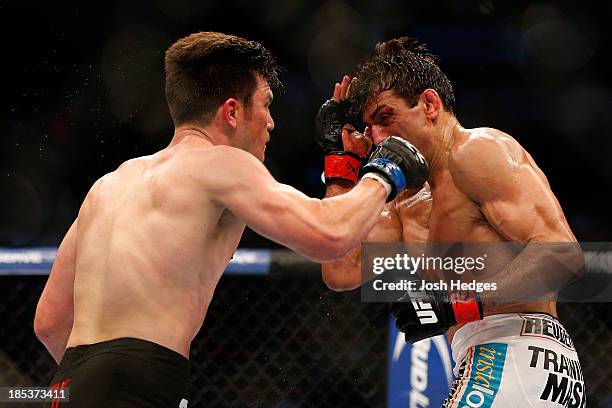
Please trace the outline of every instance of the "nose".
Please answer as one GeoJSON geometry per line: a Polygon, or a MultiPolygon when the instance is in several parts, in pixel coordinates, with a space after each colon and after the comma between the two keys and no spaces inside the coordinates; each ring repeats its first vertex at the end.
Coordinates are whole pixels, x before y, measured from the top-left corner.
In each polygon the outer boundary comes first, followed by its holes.
{"type": "Polygon", "coordinates": [[[377,146],[389,136],[387,133],[382,130],[381,126],[376,125],[372,125],[369,129],[369,134],[375,146],[376,145],[377,146]]]}
{"type": "Polygon", "coordinates": [[[273,118],[270,116],[266,125],[267,129],[268,132],[273,130],[275,126],[275,124],[273,118]]]}

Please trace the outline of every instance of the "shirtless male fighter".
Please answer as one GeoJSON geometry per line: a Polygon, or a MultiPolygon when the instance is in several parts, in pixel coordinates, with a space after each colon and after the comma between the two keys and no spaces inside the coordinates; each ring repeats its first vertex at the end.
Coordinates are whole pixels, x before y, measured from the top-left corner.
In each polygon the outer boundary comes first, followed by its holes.
{"type": "Polygon", "coordinates": [[[168,147],[152,155],[133,159],[98,180],[87,194],[78,215],[63,240],[37,308],[34,325],[37,336],[60,365],[52,383],[56,387],[70,387],[70,406],[142,407],[185,407],[190,343],[200,329],[218,281],[239,244],[245,226],[313,260],[326,261],[337,259],[360,242],[374,225],[386,203],[407,186],[415,187],[411,167],[423,167],[424,161],[411,144],[395,137],[383,142],[366,167],[362,180],[347,195],[321,200],[310,198],[293,188],[276,182],[261,162],[274,124],[269,108],[273,98],[272,89],[279,85],[274,57],[261,44],[230,35],[203,31],[178,40],[165,54],[166,97],[176,130],[168,147]]]}
{"type": "MultiPolygon", "coordinates": [[[[404,37],[378,44],[373,55],[361,65],[352,84],[347,76],[335,87],[333,97],[323,105],[317,118],[319,125],[318,141],[326,152],[346,150],[355,156],[365,156],[373,142],[376,146],[390,134],[410,141],[426,158],[430,171],[426,186],[418,192],[406,190],[386,206],[378,222],[366,238],[365,242],[498,243],[568,243],[569,252],[561,257],[571,271],[579,271],[583,260],[574,236],[545,176],[528,153],[509,135],[492,128],[463,129],[454,113],[455,100],[451,84],[424,46],[404,37]],[[356,111],[361,112],[366,129],[363,135],[355,132],[353,126],[337,127],[350,122],[346,99],[349,92],[348,98],[356,111]]],[[[541,266],[547,252],[540,247],[534,250],[527,246],[520,255],[497,253],[505,266],[494,277],[498,290],[481,293],[438,291],[408,292],[403,302],[395,302],[391,307],[398,327],[409,343],[447,332],[452,347],[456,379],[444,407],[528,407],[585,406],[585,390],[577,354],[571,339],[557,318],[555,288],[556,271],[541,266]],[[417,314],[417,308],[433,310],[435,318],[421,322],[417,314]],[[539,285],[544,292],[541,297],[535,296],[539,285]]],[[[323,279],[332,290],[351,290],[364,283],[360,269],[360,250],[358,246],[340,260],[322,265],[323,279]]],[[[327,179],[327,197],[340,196],[350,190],[356,178],[327,179]]]]}

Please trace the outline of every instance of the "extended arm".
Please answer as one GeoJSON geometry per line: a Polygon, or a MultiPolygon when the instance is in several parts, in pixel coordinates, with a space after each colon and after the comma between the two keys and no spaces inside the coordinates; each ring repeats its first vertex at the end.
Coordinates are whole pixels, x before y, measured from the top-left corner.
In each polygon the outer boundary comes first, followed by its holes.
{"type": "Polygon", "coordinates": [[[262,164],[251,155],[240,150],[227,147],[218,147],[216,153],[217,157],[213,162],[218,174],[225,174],[222,179],[212,175],[206,176],[205,185],[216,200],[231,211],[256,232],[289,248],[313,260],[322,262],[337,259],[361,241],[376,221],[385,203],[387,193],[382,184],[374,180],[363,180],[349,193],[343,196],[320,200],[308,197],[294,188],[277,182],[262,164]]]}
{"type": "MultiPolygon", "coordinates": [[[[361,244],[350,251],[344,256],[336,261],[322,264],[322,279],[331,290],[340,291],[352,290],[360,286],[364,281],[361,271],[361,264],[360,260],[361,248],[361,244]]],[[[363,242],[394,242],[401,241],[402,237],[402,227],[401,222],[395,210],[395,202],[391,202],[386,205],[372,229],[367,235],[363,242]]],[[[350,187],[344,187],[337,183],[328,185],[326,197],[331,197],[340,195],[350,191],[350,187]]]]}
{"type": "Polygon", "coordinates": [[[56,257],[47,282],[38,303],[34,323],[34,330],[37,337],[41,341],[58,364],[62,359],[73,324],[73,294],[77,245],[77,223],[76,219],[65,236],[57,251],[56,257]]]}

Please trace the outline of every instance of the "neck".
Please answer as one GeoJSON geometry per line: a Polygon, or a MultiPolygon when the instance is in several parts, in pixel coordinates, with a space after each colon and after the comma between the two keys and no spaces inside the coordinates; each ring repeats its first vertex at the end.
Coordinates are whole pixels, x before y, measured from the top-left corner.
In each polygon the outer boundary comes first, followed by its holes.
{"type": "Polygon", "coordinates": [[[228,144],[227,140],[216,133],[211,131],[210,129],[194,125],[181,125],[176,128],[172,139],[170,143],[169,147],[173,146],[188,138],[196,138],[209,143],[213,145],[228,144]]]}
{"type": "Polygon", "coordinates": [[[433,142],[430,150],[429,161],[430,176],[428,180],[432,187],[434,187],[438,178],[448,166],[450,151],[454,143],[455,136],[455,132],[460,126],[456,117],[450,116],[446,122],[442,126],[441,131],[436,133],[433,138],[433,142]]]}

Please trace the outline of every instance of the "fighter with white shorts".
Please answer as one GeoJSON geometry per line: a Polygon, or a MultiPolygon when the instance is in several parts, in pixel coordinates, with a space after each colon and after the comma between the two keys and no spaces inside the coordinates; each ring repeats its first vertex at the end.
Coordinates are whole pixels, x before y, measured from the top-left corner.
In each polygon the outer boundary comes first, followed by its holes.
{"type": "Polygon", "coordinates": [[[450,395],[444,404],[444,408],[459,407],[489,407],[493,406],[508,407],[548,407],[555,403],[565,407],[580,408],[586,405],[584,382],[579,360],[572,339],[557,318],[546,314],[532,313],[509,313],[488,316],[483,320],[466,324],[455,333],[452,344],[452,351],[455,364],[455,378],[450,395]]]}
{"type": "MultiPolygon", "coordinates": [[[[490,127],[463,128],[455,115],[455,98],[452,85],[425,46],[412,39],[404,37],[377,44],[373,54],[363,62],[352,80],[346,75],[335,87],[332,101],[323,105],[319,118],[336,126],[320,127],[318,140],[327,157],[334,150],[348,151],[352,156],[365,157],[371,145],[379,145],[386,137],[393,135],[409,141],[420,151],[428,163],[429,173],[426,186],[418,191],[406,190],[387,205],[364,242],[388,243],[405,242],[425,243],[428,248],[441,242],[496,245],[494,273],[487,277],[498,289],[481,292],[434,290],[407,293],[403,301],[394,303],[391,308],[399,330],[405,333],[406,341],[412,342],[446,333],[451,342],[456,363],[456,381],[446,406],[474,407],[585,406],[585,389],[576,352],[569,336],[557,319],[556,296],[563,285],[580,277],[584,264],[584,258],[546,177],[529,153],[511,135],[490,127]],[[363,134],[356,132],[352,115],[359,112],[366,127],[363,134]],[[510,243],[525,246],[518,252],[506,248],[510,243]],[[351,109],[342,109],[345,100],[350,101],[351,109]],[[420,319],[426,309],[430,319],[420,319]],[[331,107],[336,120],[329,120],[331,107]]],[[[331,290],[351,290],[360,286],[366,277],[361,274],[361,248],[356,248],[339,260],[322,265],[323,279],[331,290]]],[[[327,177],[327,196],[341,196],[353,188],[354,180],[349,177],[340,178],[327,177]]],[[[334,167],[326,166],[326,173],[334,174],[334,167]]]]}

